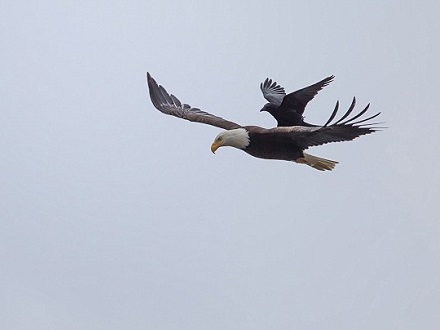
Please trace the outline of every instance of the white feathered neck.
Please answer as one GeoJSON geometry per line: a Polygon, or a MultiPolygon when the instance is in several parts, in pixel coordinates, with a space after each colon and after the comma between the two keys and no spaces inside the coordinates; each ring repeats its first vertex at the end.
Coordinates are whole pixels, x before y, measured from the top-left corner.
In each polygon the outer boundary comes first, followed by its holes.
{"type": "Polygon", "coordinates": [[[222,146],[231,146],[240,149],[245,149],[250,143],[250,138],[247,130],[243,128],[239,128],[230,130],[221,133],[216,137],[216,141],[219,138],[223,140],[222,146]]]}

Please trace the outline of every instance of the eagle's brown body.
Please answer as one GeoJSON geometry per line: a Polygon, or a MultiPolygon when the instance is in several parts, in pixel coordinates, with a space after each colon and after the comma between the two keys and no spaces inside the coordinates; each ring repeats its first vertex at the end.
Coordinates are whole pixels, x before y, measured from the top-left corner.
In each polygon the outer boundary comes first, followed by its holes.
{"type": "Polygon", "coordinates": [[[289,161],[295,161],[299,158],[303,158],[303,151],[293,139],[283,139],[277,134],[270,130],[255,126],[245,126],[244,128],[247,130],[251,141],[250,145],[244,149],[245,152],[255,157],[265,159],[273,159],[289,161]]]}

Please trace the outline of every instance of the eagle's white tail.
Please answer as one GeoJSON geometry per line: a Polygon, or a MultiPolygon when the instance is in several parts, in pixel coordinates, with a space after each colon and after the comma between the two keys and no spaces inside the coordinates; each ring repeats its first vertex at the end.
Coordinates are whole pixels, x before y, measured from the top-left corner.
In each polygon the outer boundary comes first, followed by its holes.
{"type": "Polygon", "coordinates": [[[304,158],[300,158],[296,160],[296,162],[306,164],[318,170],[322,171],[329,170],[331,171],[335,166],[338,162],[326,159],[313,156],[304,152],[304,154],[303,152],[304,158]]]}

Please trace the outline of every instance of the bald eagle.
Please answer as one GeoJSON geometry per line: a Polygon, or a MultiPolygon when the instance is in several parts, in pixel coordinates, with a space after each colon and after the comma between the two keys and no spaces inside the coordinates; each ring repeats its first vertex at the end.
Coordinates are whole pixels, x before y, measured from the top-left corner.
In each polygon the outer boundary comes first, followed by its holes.
{"type": "Polygon", "coordinates": [[[314,84],[286,95],[285,89],[269,78],[259,85],[265,99],[269,102],[259,111],[265,111],[270,113],[277,121],[277,126],[317,126],[304,122],[303,112],[304,113],[306,105],[314,98],[321,89],[333,82],[334,76],[332,75],[314,84]]]}
{"type": "Polygon", "coordinates": [[[320,171],[332,170],[338,162],[313,156],[304,152],[307,148],[333,142],[349,141],[359,136],[369,134],[377,130],[373,123],[364,123],[376,117],[381,113],[356,122],[355,120],[367,111],[368,106],[357,115],[350,119],[343,121],[351,112],[354,106],[350,108],[344,116],[336,122],[331,124],[338,110],[339,102],[337,102],[332,114],[326,124],[320,127],[302,126],[277,127],[268,129],[256,126],[243,126],[180,102],[174,95],[170,94],[147,73],[147,80],[151,101],[156,108],[163,113],[194,122],[203,123],[227,130],[218,134],[211,146],[211,150],[214,154],[219,147],[230,146],[241,150],[257,158],[291,161],[308,165],[320,171]]]}

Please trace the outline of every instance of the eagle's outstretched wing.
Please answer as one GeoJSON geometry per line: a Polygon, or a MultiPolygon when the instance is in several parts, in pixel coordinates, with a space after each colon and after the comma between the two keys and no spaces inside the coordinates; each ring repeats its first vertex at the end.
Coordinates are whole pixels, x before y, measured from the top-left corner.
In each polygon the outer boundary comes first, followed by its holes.
{"type": "Polygon", "coordinates": [[[369,134],[379,130],[381,127],[372,126],[380,123],[366,123],[370,120],[375,118],[380,115],[380,112],[367,118],[355,121],[360,117],[366,113],[369,107],[369,104],[360,112],[356,115],[348,119],[346,119],[353,110],[356,103],[356,101],[354,97],[352,103],[348,110],[340,119],[335,122],[331,123],[337,113],[339,106],[339,102],[337,102],[334,111],[325,125],[318,127],[295,126],[287,127],[278,127],[267,130],[269,134],[275,134],[281,139],[287,139],[294,140],[298,147],[304,150],[310,147],[322,145],[328,143],[335,142],[350,141],[360,136],[369,134]]]}
{"type": "Polygon", "coordinates": [[[158,85],[148,72],[147,75],[147,81],[151,100],[154,106],[160,111],[165,114],[170,115],[190,121],[202,123],[210,125],[228,130],[241,127],[239,124],[229,121],[196,108],[194,108],[187,104],[183,104],[173,95],[168,93],[163,86],[158,85]]]}

